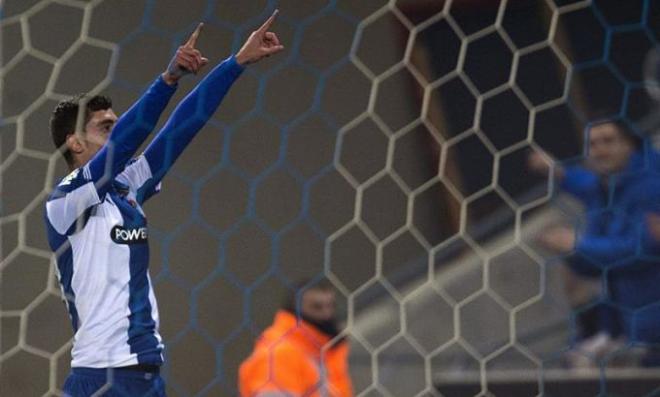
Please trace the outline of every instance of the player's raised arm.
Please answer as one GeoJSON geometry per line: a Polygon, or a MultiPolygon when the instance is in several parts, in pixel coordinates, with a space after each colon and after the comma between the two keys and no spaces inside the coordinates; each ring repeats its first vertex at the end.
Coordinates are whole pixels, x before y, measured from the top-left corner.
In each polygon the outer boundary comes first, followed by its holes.
{"type": "Polygon", "coordinates": [[[179,48],[166,70],[157,78],[140,98],[118,119],[112,111],[110,102],[88,105],[85,97],[62,102],[55,110],[51,122],[51,131],[55,125],[54,133],[61,137],[66,145],[67,159],[70,169],[75,170],[56,187],[47,204],[47,214],[51,223],[59,234],[70,234],[76,230],[70,227],[91,207],[103,201],[109,187],[117,175],[124,170],[127,163],[154,128],[159,118],[174,92],[179,79],[187,73],[196,73],[208,62],[195,48],[195,44],[201,30],[201,24],[185,44],[179,48]],[[78,113],[86,114],[90,113],[82,129],[76,128],[76,124],[69,121],[72,116],[74,121],[78,113]]]}
{"type": "MultiPolygon", "coordinates": [[[[160,116],[174,93],[178,80],[186,74],[196,73],[208,62],[195,47],[203,25],[199,24],[186,43],[180,46],[166,69],[161,75],[137,101],[118,119],[106,144],[90,162],[89,167],[92,177],[96,181],[101,179],[110,181],[120,172],[153,130],[160,116]]],[[[105,185],[101,184],[100,189],[105,185]]]]}
{"type": "Polygon", "coordinates": [[[144,156],[148,162],[152,177],[143,190],[143,199],[147,197],[198,132],[202,128],[217,109],[226,94],[247,65],[279,52],[284,48],[274,32],[269,31],[278,13],[276,10],[265,23],[251,34],[237,54],[228,58],[213,69],[181,102],[176,108],[168,121],[145,151],[144,156]]]}
{"type": "Polygon", "coordinates": [[[200,23],[185,43],[179,47],[174,57],[168,66],[167,70],[162,75],[163,80],[170,85],[174,85],[182,77],[187,74],[192,73],[197,74],[201,68],[205,66],[208,62],[208,59],[202,56],[201,52],[196,48],[196,44],[203,27],[203,23],[200,23]]]}

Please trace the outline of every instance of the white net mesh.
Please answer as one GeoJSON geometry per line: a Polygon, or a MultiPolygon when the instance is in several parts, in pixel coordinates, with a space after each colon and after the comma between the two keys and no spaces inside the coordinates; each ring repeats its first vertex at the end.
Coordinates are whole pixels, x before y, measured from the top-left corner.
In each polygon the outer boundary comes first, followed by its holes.
{"type": "MultiPolygon", "coordinates": [[[[80,91],[106,92],[115,100],[115,109],[126,109],[159,71],[200,19],[206,23],[200,47],[213,60],[237,50],[245,37],[276,5],[283,12],[275,27],[288,53],[248,69],[166,180],[163,192],[145,207],[150,222],[151,274],[159,301],[167,360],[163,371],[170,395],[236,395],[237,366],[248,355],[255,337],[268,325],[283,293],[300,277],[328,278],[340,292],[352,348],[351,367],[356,396],[567,395],[566,385],[583,378],[579,393],[652,393],[658,374],[637,369],[586,372],[579,376],[563,367],[563,353],[571,347],[576,325],[561,284],[559,260],[538,248],[534,239],[549,223],[579,219],[579,211],[562,199],[548,209],[554,179],[526,171],[529,149],[542,149],[567,162],[582,157],[583,128],[597,108],[636,122],[650,111],[643,75],[644,55],[657,44],[660,4],[652,1],[381,1],[256,1],[252,2],[123,0],[1,1],[0,138],[0,233],[0,394],[27,396],[58,395],[69,369],[71,336],[41,218],[45,199],[59,178],[67,173],[46,132],[50,111],[60,99],[80,91]],[[635,392],[625,380],[637,382],[635,392]]],[[[196,82],[184,81],[173,103],[196,82]]]]}

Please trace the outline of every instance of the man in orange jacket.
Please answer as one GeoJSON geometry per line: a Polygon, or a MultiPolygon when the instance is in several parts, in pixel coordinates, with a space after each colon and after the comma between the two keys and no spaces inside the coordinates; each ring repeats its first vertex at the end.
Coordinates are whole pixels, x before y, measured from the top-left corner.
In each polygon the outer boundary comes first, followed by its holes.
{"type": "Polygon", "coordinates": [[[331,284],[323,282],[304,289],[296,306],[296,295],[290,295],[283,308],[276,313],[273,324],[265,330],[256,342],[254,351],[241,365],[239,373],[239,389],[242,397],[277,397],[281,396],[294,397],[349,397],[353,395],[352,386],[348,370],[348,342],[343,338],[336,340],[339,333],[335,312],[336,292],[331,284]],[[301,310],[296,310],[297,305],[301,310]]]}

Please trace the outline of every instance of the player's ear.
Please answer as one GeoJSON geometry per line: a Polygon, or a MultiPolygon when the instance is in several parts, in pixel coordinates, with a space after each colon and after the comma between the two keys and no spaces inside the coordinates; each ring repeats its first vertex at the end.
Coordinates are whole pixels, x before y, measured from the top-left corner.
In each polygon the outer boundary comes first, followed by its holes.
{"type": "Polygon", "coordinates": [[[83,152],[85,147],[85,146],[80,137],[79,134],[73,133],[68,135],[67,134],[66,143],[68,150],[74,154],[79,154],[83,152]]]}

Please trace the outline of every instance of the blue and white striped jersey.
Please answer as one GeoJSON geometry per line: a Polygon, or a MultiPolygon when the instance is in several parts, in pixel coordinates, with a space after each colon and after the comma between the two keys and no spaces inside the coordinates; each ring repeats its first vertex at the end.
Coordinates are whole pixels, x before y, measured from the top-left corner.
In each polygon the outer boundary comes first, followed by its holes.
{"type": "Polygon", "coordinates": [[[162,364],[162,342],[158,330],[158,311],[148,271],[149,256],[147,222],[136,197],[138,190],[152,177],[146,157],[142,156],[124,169],[101,199],[95,187],[88,166],[76,170],[63,180],[47,204],[48,233],[51,244],[59,248],[57,259],[59,276],[75,332],[71,366],[101,368],[126,366],[141,363],[162,364]]]}
{"type": "Polygon", "coordinates": [[[46,225],[50,247],[56,254],[59,279],[75,333],[72,354],[72,367],[110,368],[141,364],[162,364],[163,345],[158,329],[159,319],[158,310],[148,269],[149,257],[147,221],[141,207],[144,202],[160,189],[160,181],[191,140],[212,115],[231,86],[243,69],[232,56],[212,70],[177,107],[161,131],[138,158],[130,160],[153,129],[175,90],[158,78],[135,104],[118,119],[107,142],[89,162],[63,179],[51,194],[46,204],[46,225]]]}

